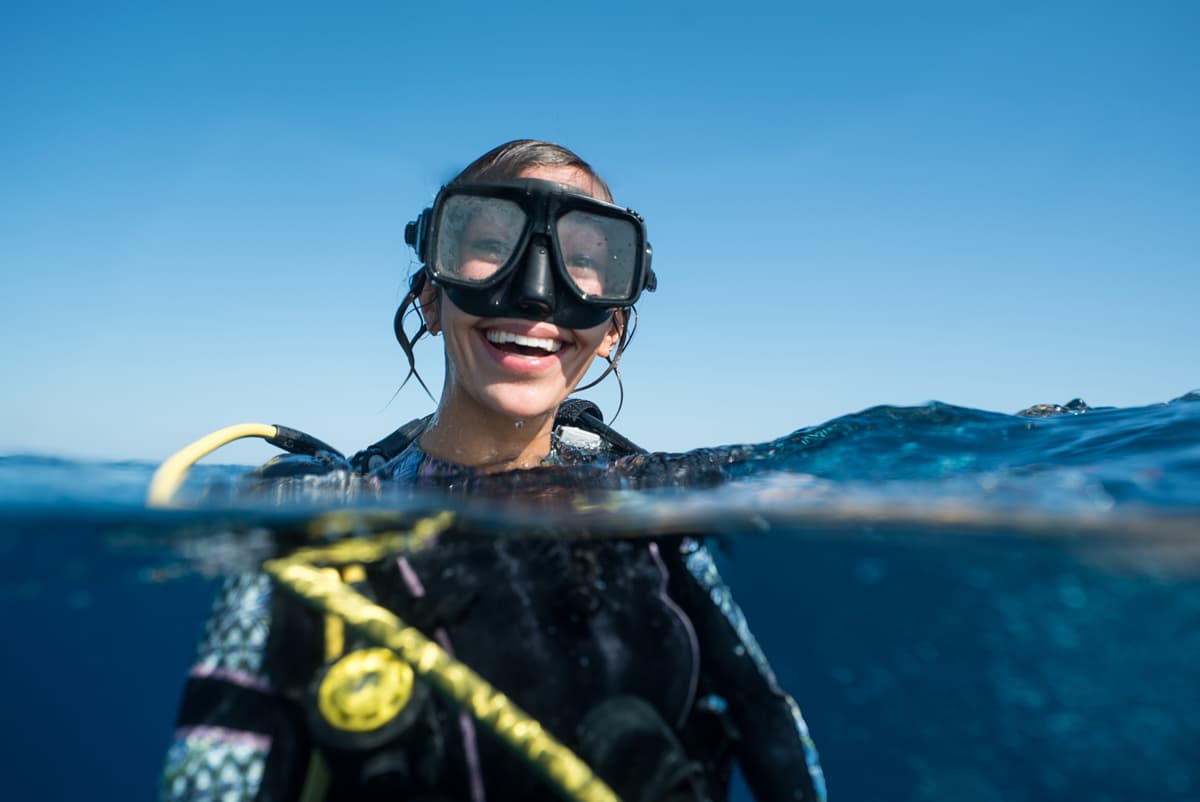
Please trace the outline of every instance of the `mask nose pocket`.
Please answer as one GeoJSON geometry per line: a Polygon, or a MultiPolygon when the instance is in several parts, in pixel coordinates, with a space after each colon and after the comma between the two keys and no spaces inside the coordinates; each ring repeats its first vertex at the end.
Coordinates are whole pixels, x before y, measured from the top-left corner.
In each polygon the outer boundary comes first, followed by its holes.
{"type": "Polygon", "coordinates": [[[545,238],[540,236],[532,239],[519,267],[520,273],[514,287],[515,295],[515,306],[525,312],[536,313],[549,316],[555,309],[555,289],[549,243],[545,238]]]}

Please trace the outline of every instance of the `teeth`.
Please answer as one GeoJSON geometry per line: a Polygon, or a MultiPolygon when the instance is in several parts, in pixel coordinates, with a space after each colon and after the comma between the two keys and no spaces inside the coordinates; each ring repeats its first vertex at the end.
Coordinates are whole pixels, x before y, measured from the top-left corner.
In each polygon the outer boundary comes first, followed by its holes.
{"type": "Polygon", "coordinates": [[[485,330],[485,338],[495,344],[512,343],[522,346],[540,349],[552,353],[557,352],[561,347],[562,343],[554,339],[529,337],[501,330],[485,330]]]}

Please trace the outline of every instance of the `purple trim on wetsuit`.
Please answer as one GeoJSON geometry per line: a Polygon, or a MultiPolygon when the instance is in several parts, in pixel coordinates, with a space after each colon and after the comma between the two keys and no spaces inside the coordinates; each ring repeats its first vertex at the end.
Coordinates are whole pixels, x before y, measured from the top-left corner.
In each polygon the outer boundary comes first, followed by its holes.
{"type": "Polygon", "coordinates": [[[421,598],[425,596],[425,591],[424,587],[415,571],[411,566],[406,557],[401,556],[397,558],[397,563],[403,579],[409,591],[414,598],[421,598]]]}
{"type": "Polygon", "coordinates": [[[204,665],[195,665],[188,671],[188,676],[194,678],[209,678],[224,681],[234,685],[267,693],[275,693],[274,686],[264,677],[247,672],[204,665]]]}
{"type": "MultiPolygon", "coordinates": [[[[473,802],[486,802],[486,793],[482,777],[482,772],[474,723],[470,716],[464,709],[460,708],[458,712],[458,721],[463,740],[464,752],[470,776],[471,797],[473,802]]],[[[419,577],[406,558],[400,555],[396,561],[405,584],[414,598],[422,598],[425,594],[425,589],[419,577]]],[[[435,638],[450,657],[454,657],[452,642],[444,628],[438,627],[435,631],[435,638]]]]}
{"type": "Polygon", "coordinates": [[[180,740],[195,738],[231,745],[238,745],[259,750],[265,752],[269,750],[272,740],[269,735],[211,725],[199,725],[201,726],[179,727],[174,733],[176,738],[180,740]]]}

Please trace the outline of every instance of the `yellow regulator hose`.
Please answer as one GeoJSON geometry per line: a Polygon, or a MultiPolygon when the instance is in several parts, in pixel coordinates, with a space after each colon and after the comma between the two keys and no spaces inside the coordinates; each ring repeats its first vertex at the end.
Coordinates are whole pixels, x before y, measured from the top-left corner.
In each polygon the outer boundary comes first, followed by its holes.
{"type": "Polygon", "coordinates": [[[163,462],[152,477],[147,494],[147,505],[151,507],[164,507],[168,506],[194,464],[208,454],[233,441],[249,437],[258,437],[269,440],[275,439],[279,427],[267,424],[244,423],[228,426],[211,433],[186,446],[163,462]]]}
{"type": "Polygon", "coordinates": [[[621,802],[614,792],[577,756],[543,729],[540,724],[466,665],[452,658],[437,644],[387,610],[375,604],[349,587],[334,574],[292,558],[267,561],[263,568],[279,583],[317,608],[342,618],[348,625],[373,641],[391,650],[407,663],[439,693],[468,712],[502,741],[515,755],[541,774],[565,799],[574,802],[621,802]]]}
{"type": "Polygon", "coordinates": [[[188,445],[163,462],[152,477],[148,491],[147,505],[151,507],[167,507],[185,479],[189,470],[197,461],[218,448],[236,440],[248,437],[259,437],[290,453],[311,455],[323,452],[345,459],[335,448],[300,431],[279,425],[252,423],[246,423],[229,426],[214,432],[188,445]]]}

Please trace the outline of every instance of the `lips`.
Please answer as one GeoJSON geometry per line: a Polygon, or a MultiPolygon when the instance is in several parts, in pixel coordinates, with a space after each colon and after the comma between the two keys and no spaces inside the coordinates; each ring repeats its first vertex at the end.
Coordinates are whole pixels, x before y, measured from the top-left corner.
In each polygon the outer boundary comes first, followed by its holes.
{"type": "Polygon", "coordinates": [[[515,368],[522,372],[547,366],[551,362],[556,363],[567,348],[574,345],[574,341],[556,326],[541,322],[503,321],[479,326],[477,330],[490,351],[508,368],[515,368]]]}
{"type": "Polygon", "coordinates": [[[529,355],[546,355],[558,352],[563,347],[563,342],[555,338],[530,336],[501,329],[486,329],[483,336],[499,349],[505,351],[514,351],[518,353],[529,352],[529,355]]]}

